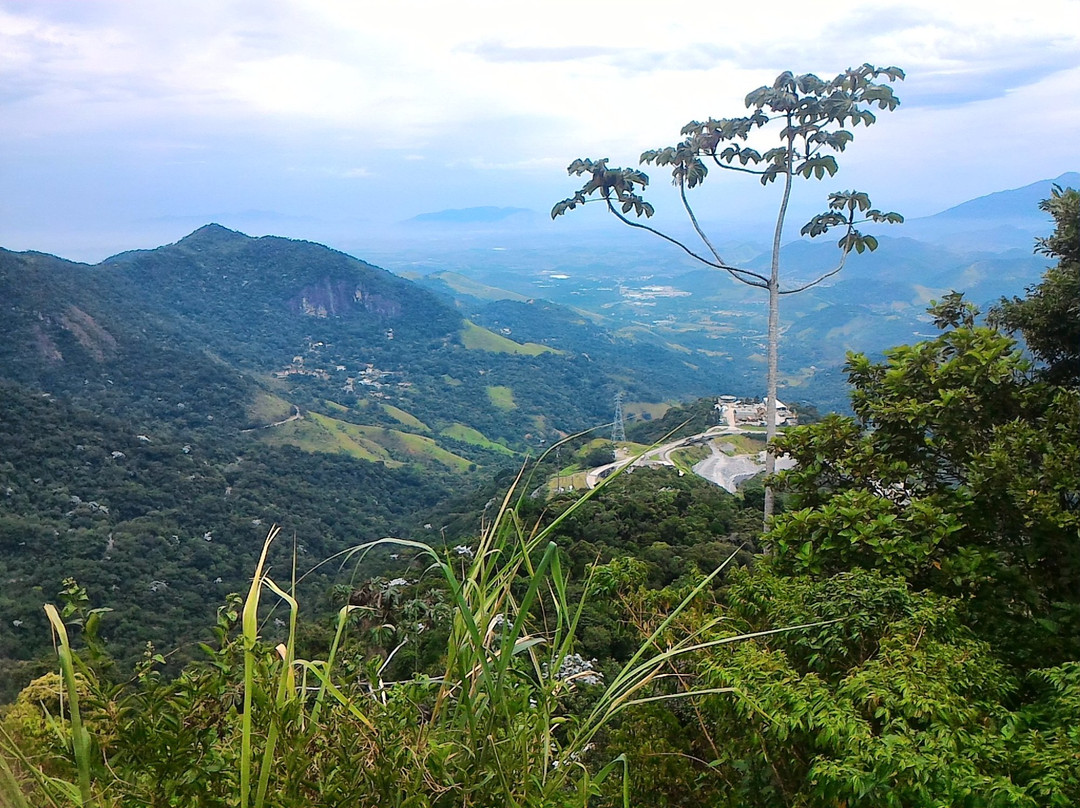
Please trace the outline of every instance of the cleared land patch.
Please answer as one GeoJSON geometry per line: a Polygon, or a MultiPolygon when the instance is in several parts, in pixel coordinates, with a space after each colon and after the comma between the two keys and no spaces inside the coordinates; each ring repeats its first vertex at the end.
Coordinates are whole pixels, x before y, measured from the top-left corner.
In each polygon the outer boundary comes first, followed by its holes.
{"type": "Polygon", "coordinates": [[[748,454],[755,454],[764,450],[766,445],[764,430],[760,433],[724,435],[713,439],[712,443],[717,446],[718,451],[730,456],[748,454]]]}
{"type": "Polygon", "coordinates": [[[468,350],[481,350],[490,352],[534,356],[546,353],[562,353],[553,348],[535,343],[527,343],[521,344],[479,326],[467,320],[464,328],[460,333],[462,342],[468,350]]]}
{"type": "Polygon", "coordinates": [[[408,461],[431,460],[457,471],[465,471],[472,465],[470,461],[440,447],[432,438],[378,426],[352,424],[316,413],[310,413],[307,417],[268,431],[265,439],[270,443],[292,445],[309,452],[343,453],[360,459],[383,462],[392,467],[400,466],[408,461]]]}
{"type": "Polygon", "coordinates": [[[513,392],[511,388],[506,386],[489,386],[485,388],[492,405],[500,409],[507,410],[516,409],[517,406],[513,396],[513,392]]]}
{"type": "MultiPolygon", "coordinates": [[[[473,465],[470,461],[442,448],[430,437],[392,430],[384,430],[390,434],[386,437],[391,448],[399,448],[404,452],[416,458],[428,458],[436,461],[456,471],[466,471],[473,465]]],[[[372,426],[367,429],[377,429],[372,426]]]]}
{"type": "Polygon", "coordinates": [[[382,403],[382,408],[386,413],[403,425],[427,432],[431,429],[417,418],[408,412],[388,403],[382,403]]]}
{"type": "Polygon", "coordinates": [[[522,302],[528,299],[525,295],[495,287],[488,286],[458,273],[447,271],[434,273],[427,277],[439,279],[454,291],[484,300],[500,300],[505,299],[522,302]]]}
{"type": "Polygon", "coordinates": [[[262,425],[277,422],[289,417],[293,412],[292,405],[283,398],[260,390],[256,395],[254,399],[248,408],[247,414],[252,423],[262,425]]]}
{"type": "Polygon", "coordinates": [[[695,445],[676,449],[669,453],[669,457],[674,464],[676,468],[686,471],[692,471],[694,465],[710,456],[711,451],[707,446],[695,445]]]}
{"type": "Polygon", "coordinates": [[[516,453],[501,444],[490,440],[476,429],[459,423],[455,423],[440,431],[440,435],[504,454],[512,456],[516,453]]]}
{"type": "Polygon", "coordinates": [[[636,418],[644,420],[643,416],[648,414],[649,419],[658,419],[662,417],[671,406],[666,403],[636,402],[624,402],[623,407],[624,413],[626,418],[636,418]]]}
{"type": "Polygon", "coordinates": [[[382,446],[366,438],[357,426],[316,413],[310,413],[303,419],[284,424],[271,430],[266,430],[264,440],[273,445],[291,445],[308,452],[339,453],[370,461],[382,461],[391,466],[400,466],[382,446]]]}

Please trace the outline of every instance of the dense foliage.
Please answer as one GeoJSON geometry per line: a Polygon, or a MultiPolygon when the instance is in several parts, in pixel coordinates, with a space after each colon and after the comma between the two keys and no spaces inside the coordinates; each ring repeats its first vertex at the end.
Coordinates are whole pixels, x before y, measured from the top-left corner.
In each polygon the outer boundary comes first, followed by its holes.
{"type": "MultiPolygon", "coordinates": [[[[0,383],[0,574],[0,697],[9,697],[49,663],[51,647],[42,607],[73,576],[88,590],[94,604],[115,610],[103,631],[123,660],[131,661],[149,640],[165,650],[206,636],[207,626],[227,593],[243,588],[269,525],[279,523],[295,543],[301,573],[352,543],[406,531],[414,510],[449,493],[448,476],[409,468],[390,469],[344,457],[308,454],[290,447],[272,448],[219,433],[214,441],[195,433],[137,435],[125,421],[93,414],[13,385],[0,383]]],[[[275,561],[287,564],[289,548],[282,547],[275,561]]],[[[178,658],[191,659],[190,647],[178,658]]]]}
{"type": "MultiPolygon", "coordinates": [[[[855,418],[828,417],[817,425],[789,431],[777,444],[800,462],[783,480],[791,506],[763,539],[770,552],[751,569],[734,573],[710,610],[731,633],[775,632],[706,654],[679,669],[680,678],[701,687],[731,689],[685,708],[638,713],[610,735],[611,752],[624,751],[642,804],[802,806],[1067,806],[1080,801],[1080,737],[1074,720],[1080,694],[1078,634],[1080,519],[1080,392],[1055,363],[1073,347],[1057,318],[1049,334],[1029,320],[1024,335],[1041,366],[1025,358],[1013,339],[978,322],[976,309],[952,294],[933,310],[941,336],[916,345],[893,349],[879,362],[852,355],[848,367],[855,418]]],[[[1061,261],[1027,299],[1008,311],[1044,312],[1050,299],[1064,318],[1075,299],[1057,294],[1076,240],[1075,218],[1059,217],[1053,252],[1061,261]]],[[[645,629],[656,609],[678,594],[650,591],[642,576],[620,575],[620,600],[631,619],[645,629]]]]}
{"type": "Polygon", "coordinates": [[[1046,271],[1041,282],[1030,288],[1024,298],[1003,299],[994,315],[1006,329],[1021,332],[1028,347],[1043,364],[1043,372],[1050,381],[1075,387],[1080,385],[1080,233],[1080,190],[1054,187],[1051,197],[1039,204],[1042,210],[1051,214],[1056,224],[1053,236],[1038,240],[1037,252],[1056,259],[1058,263],[1046,271]]]}
{"type": "Polygon", "coordinates": [[[786,478],[800,508],[780,521],[770,538],[786,569],[797,574],[831,574],[857,566],[904,575],[914,586],[961,598],[969,624],[1006,654],[1025,660],[1061,661],[1080,657],[1077,632],[1080,603],[1080,558],[1075,547],[1080,518],[1072,492],[1080,491],[1080,399],[1076,391],[1030,380],[1030,365],[1007,336],[975,324],[973,309],[954,298],[937,309],[939,324],[946,329],[937,339],[891,351],[881,365],[853,356],[849,366],[857,420],[830,416],[820,424],[785,437],[779,444],[800,463],[786,478]]]}

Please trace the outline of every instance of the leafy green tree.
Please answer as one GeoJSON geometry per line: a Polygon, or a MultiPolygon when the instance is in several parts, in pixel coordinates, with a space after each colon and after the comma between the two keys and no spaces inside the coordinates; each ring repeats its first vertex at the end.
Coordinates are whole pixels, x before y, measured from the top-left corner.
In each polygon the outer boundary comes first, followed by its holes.
{"type": "MultiPolygon", "coordinates": [[[[714,648],[672,667],[670,674],[654,691],[655,703],[689,685],[709,694],[688,704],[676,702],[663,710],[630,714],[610,733],[608,753],[626,754],[633,791],[642,805],[715,806],[901,808],[1073,805],[1080,796],[1080,772],[1071,756],[1080,752],[1080,732],[1075,728],[1074,712],[1080,693],[1080,666],[1073,662],[1024,674],[1009,669],[992,647],[969,630],[963,601],[913,589],[902,576],[858,568],[832,575],[787,575],[775,557],[762,559],[755,567],[731,571],[716,603],[705,604],[671,631],[672,639],[684,630],[708,638],[749,635],[749,641],[714,648]]],[[[671,589],[647,590],[644,569],[624,559],[598,569],[596,580],[625,611],[627,619],[648,633],[662,604],[680,596],[671,589]]]]}
{"type": "Polygon", "coordinates": [[[614,449],[611,443],[606,443],[592,449],[585,454],[581,462],[584,467],[589,468],[593,468],[614,462],[615,458],[614,449]]]}
{"type": "Polygon", "coordinates": [[[1056,224],[1055,234],[1037,241],[1037,252],[1058,259],[1057,265],[1046,270],[1040,283],[1028,289],[1025,298],[1002,299],[992,316],[1009,331],[1022,333],[1028,347],[1039,361],[1045,364],[1045,375],[1050,381],[1075,387],[1080,385],[1080,192],[1071,188],[1063,190],[1055,185],[1051,197],[1040,203],[1040,209],[1052,215],[1056,224]]]}
{"type": "Polygon", "coordinates": [[[977,311],[954,293],[934,310],[943,333],[935,339],[886,351],[885,362],[875,363],[862,355],[851,355],[848,365],[855,419],[832,416],[813,426],[787,432],[776,444],[796,460],[798,467],[784,475],[796,507],[780,517],[768,538],[782,568],[794,574],[830,575],[858,566],[902,575],[917,589],[930,589],[962,599],[969,624],[1019,665],[1073,659],[1080,655],[1075,628],[1080,610],[1080,514],[1076,502],[1080,479],[1080,393],[1030,380],[1031,366],[1010,337],[975,323],[977,311]]]}
{"type": "MultiPolygon", "coordinates": [[[[591,201],[600,201],[623,224],[652,233],[678,247],[703,264],[726,272],[738,282],[765,290],[769,297],[768,337],[767,422],[769,441],[775,436],[779,331],[779,297],[808,289],[839,273],[851,251],[875,250],[879,243],[873,236],[861,234],[857,226],[865,222],[903,222],[902,216],[873,209],[867,193],[848,190],[829,194],[827,210],[811,219],[800,232],[813,238],[834,229],[841,230],[839,263],[812,280],[781,287],[780,250],[794,178],[819,179],[837,174],[836,153],[843,152],[855,135],[845,127],[868,126],[877,121],[871,107],[892,111],[900,103],[888,85],[877,81],[882,76],[890,83],[904,78],[903,71],[895,67],[881,68],[866,64],[847,70],[828,82],[812,74],[781,73],[772,85],[759,88],[746,95],[745,106],[752,111],[749,116],[693,121],[682,128],[683,139],[678,145],[643,152],[640,162],[670,168],[683,208],[704,249],[693,247],[639,220],[653,216],[654,207],[641,196],[650,179],[638,169],[608,167],[608,160],[577,159],[568,167],[568,174],[587,177],[586,183],[573,196],[553,206],[552,218],[591,201]],[[726,262],[700,224],[687,192],[703,184],[711,167],[756,175],[764,186],[782,179],[783,191],[775,223],[770,271],[767,276],[726,262]],[[761,136],[768,126],[777,130],[774,145],[763,152],[744,143],[761,136]]],[[[772,491],[766,490],[765,520],[772,516],[772,491]]],[[[775,453],[767,452],[767,472],[775,471],[775,453]]]]}

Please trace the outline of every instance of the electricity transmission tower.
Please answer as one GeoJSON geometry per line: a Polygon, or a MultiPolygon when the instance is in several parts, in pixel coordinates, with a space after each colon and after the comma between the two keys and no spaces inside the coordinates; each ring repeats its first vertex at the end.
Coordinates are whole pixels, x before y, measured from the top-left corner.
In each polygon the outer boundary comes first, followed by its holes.
{"type": "Polygon", "coordinates": [[[613,443],[626,441],[624,417],[622,406],[623,392],[618,392],[614,397],[615,409],[611,439],[613,443]]]}

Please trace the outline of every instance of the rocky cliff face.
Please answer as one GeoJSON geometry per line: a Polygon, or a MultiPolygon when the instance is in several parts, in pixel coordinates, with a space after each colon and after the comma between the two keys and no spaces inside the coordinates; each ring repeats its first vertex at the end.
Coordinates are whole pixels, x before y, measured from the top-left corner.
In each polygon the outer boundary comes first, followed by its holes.
{"type": "Polygon", "coordinates": [[[331,317],[346,317],[361,312],[365,312],[384,318],[391,318],[399,316],[402,310],[400,301],[366,289],[364,284],[359,284],[353,279],[333,279],[326,277],[318,283],[305,286],[300,292],[288,301],[288,308],[295,313],[322,318],[331,317]]]}
{"type": "MultiPolygon", "coordinates": [[[[115,337],[95,321],[93,317],[75,305],[69,305],[58,313],[35,312],[38,321],[31,328],[32,342],[37,354],[48,363],[59,363],[65,361],[65,356],[57,344],[58,331],[62,330],[70,334],[92,360],[100,363],[115,355],[117,347],[117,341],[115,337]]],[[[85,359],[84,355],[68,358],[85,359]]]]}
{"type": "Polygon", "coordinates": [[[102,363],[116,355],[119,343],[115,330],[98,315],[107,308],[102,306],[102,301],[110,296],[110,290],[98,287],[97,279],[88,267],[39,253],[14,253],[0,249],[0,299],[2,306],[5,340],[0,351],[0,359],[22,365],[39,363],[48,368],[69,364],[102,363]]]}
{"type": "Polygon", "coordinates": [[[83,348],[98,362],[104,361],[107,357],[115,354],[117,342],[113,335],[100,326],[90,315],[75,306],[68,306],[59,319],[59,323],[63,329],[72,334],[83,348]]]}

